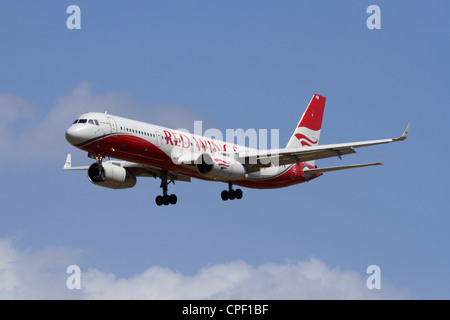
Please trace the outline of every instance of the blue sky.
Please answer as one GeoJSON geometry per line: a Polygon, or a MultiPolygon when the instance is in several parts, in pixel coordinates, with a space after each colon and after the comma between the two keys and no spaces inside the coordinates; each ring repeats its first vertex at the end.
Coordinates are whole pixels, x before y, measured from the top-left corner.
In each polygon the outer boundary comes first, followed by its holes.
{"type": "Polygon", "coordinates": [[[450,5],[445,1],[433,1],[433,5],[406,1],[244,1],[177,1],[167,2],[47,1],[39,3],[4,1],[0,10],[0,75],[0,204],[0,298],[100,298],[108,297],[135,298],[381,298],[450,299],[449,257],[448,144],[444,139],[449,115],[447,98],[450,48],[448,38],[450,5]],[[87,111],[103,111],[168,126],[192,128],[194,119],[220,129],[280,129],[280,145],[287,141],[314,92],[327,97],[320,144],[398,137],[408,122],[412,122],[411,133],[405,142],[360,149],[356,155],[317,161],[319,167],[381,161],[385,166],[329,173],[309,183],[276,190],[244,190],[243,200],[223,202],[219,195],[225,185],[200,181],[171,185],[169,190],[179,196],[177,206],[155,207],[154,198],[160,192],[158,180],[141,178],[134,189],[115,191],[91,185],[84,172],[61,172],[66,154],[72,152],[74,165],[88,165],[91,160],[64,140],[65,130],[77,116],[87,111]],[[73,263],[82,267],[82,290],[69,291],[65,286],[66,268],[73,263]],[[375,264],[382,269],[382,290],[369,291],[366,287],[366,267],[375,264]],[[72,3],[81,7],[81,30],[66,29],[67,9],[72,3]],[[381,30],[368,30],[366,8],[373,3],[381,8],[381,30]]]}

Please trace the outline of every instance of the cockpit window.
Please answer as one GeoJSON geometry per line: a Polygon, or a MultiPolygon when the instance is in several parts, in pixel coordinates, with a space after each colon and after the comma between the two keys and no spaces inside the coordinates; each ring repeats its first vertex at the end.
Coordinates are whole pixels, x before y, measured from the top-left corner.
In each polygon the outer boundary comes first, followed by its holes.
{"type": "Polygon", "coordinates": [[[98,120],[94,119],[76,119],[73,123],[73,124],[77,124],[77,123],[81,124],[85,124],[88,123],[94,125],[99,126],[99,124],[98,120]]]}

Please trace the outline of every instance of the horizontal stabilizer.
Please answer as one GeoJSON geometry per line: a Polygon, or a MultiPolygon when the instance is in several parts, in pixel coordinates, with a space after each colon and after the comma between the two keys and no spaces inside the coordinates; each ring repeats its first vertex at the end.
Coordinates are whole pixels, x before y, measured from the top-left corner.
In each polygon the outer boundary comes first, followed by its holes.
{"type": "Polygon", "coordinates": [[[309,174],[322,173],[326,172],[342,170],[363,167],[379,165],[382,165],[382,163],[371,163],[367,164],[363,164],[353,165],[341,166],[324,168],[310,169],[304,169],[304,172],[309,174]]]}

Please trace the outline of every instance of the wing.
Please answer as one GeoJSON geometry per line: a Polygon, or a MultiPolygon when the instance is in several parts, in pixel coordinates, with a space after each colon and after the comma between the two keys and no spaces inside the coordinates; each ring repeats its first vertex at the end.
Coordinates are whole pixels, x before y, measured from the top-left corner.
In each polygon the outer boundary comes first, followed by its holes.
{"type": "MultiPolygon", "coordinates": [[[[129,162],[124,161],[122,165],[131,173],[137,177],[148,177],[161,178],[161,169],[154,167],[146,165],[129,162]]],[[[176,180],[178,181],[191,182],[191,178],[188,176],[168,171],[167,176],[168,180],[174,181],[176,180]]],[[[114,162],[119,162],[118,160],[114,162]]]]}
{"type": "Polygon", "coordinates": [[[410,122],[401,136],[397,138],[375,140],[356,142],[303,147],[299,148],[287,148],[271,150],[266,150],[250,152],[246,152],[243,154],[239,154],[239,161],[245,165],[248,173],[259,171],[261,168],[273,165],[284,165],[332,157],[340,157],[349,154],[356,153],[355,148],[401,141],[406,140],[410,127],[410,122]]]}
{"type": "MultiPolygon", "coordinates": [[[[130,162],[114,160],[109,160],[111,161],[106,161],[116,165],[121,166],[131,173],[137,177],[148,177],[161,178],[161,169],[147,165],[130,162]]],[[[180,181],[191,182],[191,177],[183,175],[168,171],[167,176],[168,180],[173,181],[177,180],[180,181]]],[[[66,160],[63,170],[88,170],[89,166],[72,167],[71,162],[71,154],[68,154],[66,160]]]]}

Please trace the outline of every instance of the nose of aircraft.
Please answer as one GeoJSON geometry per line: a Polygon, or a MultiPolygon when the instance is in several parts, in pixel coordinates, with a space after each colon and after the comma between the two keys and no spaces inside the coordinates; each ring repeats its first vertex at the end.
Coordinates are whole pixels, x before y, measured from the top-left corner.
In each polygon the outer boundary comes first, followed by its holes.
{"type": "Polygon", "coordinates": [[[66,139],[69,143],[73,145],[77,145],[85,141],[85,138],[83,134],[83,127],[75,125],[71,125],[67,130],[65,135],[66,139]]]}

